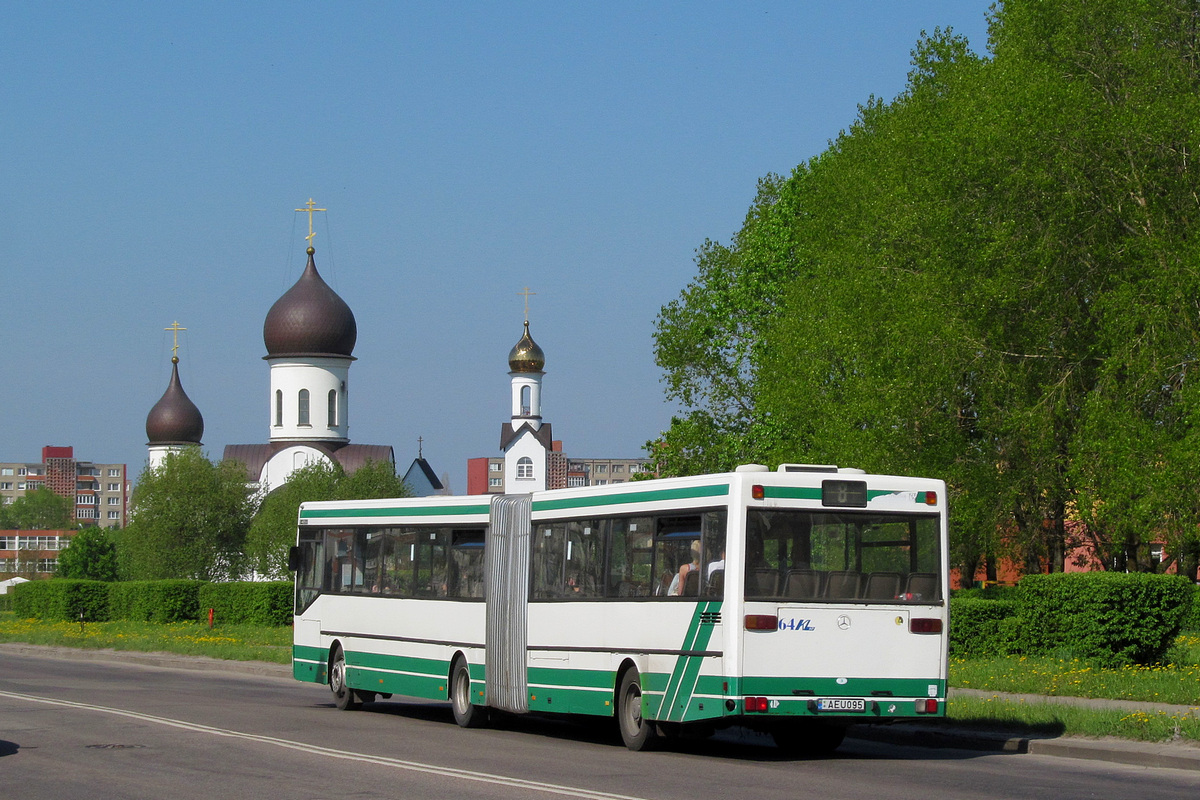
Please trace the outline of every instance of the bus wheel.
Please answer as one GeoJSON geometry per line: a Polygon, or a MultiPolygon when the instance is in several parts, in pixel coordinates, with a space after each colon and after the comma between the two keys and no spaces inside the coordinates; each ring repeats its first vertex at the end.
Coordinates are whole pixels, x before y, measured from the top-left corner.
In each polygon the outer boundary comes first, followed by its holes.
{"type": "Polygon", "coordinates": [[[630,668],[623,676],[618,690],[617,707],[617,716],[620,733],[625,746],[630,750],[637,751],[651,749],[655,743],[656,735],[654,723],[643,718],[642,713],[640,678],[636,668],[630,668]]]}
{"type": "Polygon", "coordinates": [[[471,703],[471,693],[469,668],[464,658],[456,658],[451,670],[450,697],[455,722],[462,728],[473,728],[480,727],[486,723],[486,712],[484,708],[471,703]]]}
{"type": "Polygon", "coordinates": [[[843,742],[847,729],[843,726],[817,722],[801,724],[797,727],[778,728],[771,733],[778,749],[794,756],[823,756],[832,754],[843,742]]]}
{"type": "Polygon", "coordinates": [[[336,707],[340,710],[354,710],[360,706],[360,701],[355,692],[346,685],[346,665],[343,651],[339,645],[334,650],[329,671],[329,685],[334,697],[336,707]]]}

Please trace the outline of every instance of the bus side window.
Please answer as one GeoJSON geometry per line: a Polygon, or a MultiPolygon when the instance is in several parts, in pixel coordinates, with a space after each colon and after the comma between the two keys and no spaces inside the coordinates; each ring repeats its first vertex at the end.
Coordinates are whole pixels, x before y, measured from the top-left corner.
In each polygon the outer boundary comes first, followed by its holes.
{"type": "Polygon", "coordinates": [[[450,551],[448,585],[447,594],[452,597],[463,598],[483,598],[484,533],[483,529],[459,529],[452,531],[452,543],[450,551]]]}
{"type": "Polygon", "coordinates": [[[566,546],[566,530],[562,523],[536,525],[533,532],[532,573],[531,597],[536,600],[557,599],[564,595],[564,565],[566,546]]]}
{"type": "Polygon", "coordinates": [[[572,520],[566,525],[565,582],[564,591],[567,596],[577,599],[587,599],[602,597],[604,563],[603,536],[600,520],[572,520]]]}
{"type": "Polygon", "coordinates": [[[607,572],[606,595],[611,598],[638,598],[651,596],[653,581],[653,519],[646,517],[614,518],[610,523],[609,544],[609,564],[607,572]]]}

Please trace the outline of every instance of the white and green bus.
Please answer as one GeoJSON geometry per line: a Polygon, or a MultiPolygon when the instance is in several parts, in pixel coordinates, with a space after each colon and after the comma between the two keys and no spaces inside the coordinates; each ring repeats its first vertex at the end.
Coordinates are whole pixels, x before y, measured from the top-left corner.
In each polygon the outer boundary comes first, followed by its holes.
{"type": "Polygon", "coordinates": [[[939,480],[877,475],[833,467],[748,465],[729,473],[507,495],[303,503],[290,565],[296,573],[293,668],[296,679],[329,685],[339,709],[395,695],[448,700],[459,726],[484,725],[491,710],[614,716],[626,746],[640,751],[661,735],[707,733],[732,724],[770,733],[781,747],[818,752],[837,748],[849,725],[944,717],[947,668],[947,514],[945,485],[939,480]]]}

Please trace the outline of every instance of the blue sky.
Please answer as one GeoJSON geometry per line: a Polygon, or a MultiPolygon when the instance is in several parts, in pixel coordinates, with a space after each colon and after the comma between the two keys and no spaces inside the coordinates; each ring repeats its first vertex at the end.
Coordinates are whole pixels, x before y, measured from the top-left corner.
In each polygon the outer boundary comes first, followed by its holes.
{"type": "Polygon", "coordinates": [[[0,392],[0,461],[39,460],[42,445],[73,445],[78,459],[128,463],[136,476],[146,460],[145,418],[169,379],[172,321],[180,321],[181,381],[205,417],[205,450],[218,458],[226,444],[266,442],[269,434],[268,369],[262,337],[264,314],[303,271],[306,217],[293,211],[311,198],[328,212],[314,216],[318,269],[355,312],[360,334],[350,375],[351,440],[395,446],[401,472],[416,455],[418,436],[434,469],[463,493],[467,457],[498,454],[500,424],[510,416],[506,354],[521,335],[523,286],[531,287],[530,330],[547,355],[542,411],[570,455],[635,457],[671,420],[651,346],[655,316],[695,276],[694,250],[707,239],[727,241],[740,226],[761,175],[787,172],[824,149],[872,94],[889,100],[902,90],[918,34],[948,25],[984,51],[989,0],[731,3],[5,3],[0,66],[0,189],[3,199],[4,261],[0,274],[0,339],[6,343],[0,392]]]}

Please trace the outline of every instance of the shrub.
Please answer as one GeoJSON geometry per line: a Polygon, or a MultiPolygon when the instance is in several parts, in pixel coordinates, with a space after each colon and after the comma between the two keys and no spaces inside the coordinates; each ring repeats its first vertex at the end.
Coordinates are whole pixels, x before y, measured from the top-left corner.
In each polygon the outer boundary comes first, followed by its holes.
{"type": "Polygon", "coordinates": [[[980,657],[1005,655],[1012,651],[1013,625],[1009,624],[1015,617],[1018,607],[1016,602],[1005,600],[992,600],[956,596],[950,600],[950,618],[949,647],[950,655],[961,657],[980,657]]]}
{"type": "Polygon", "coordinates": [[[204,582],[196,580],[162,580],[158,581],[133,581],[108,584],[110,596],[110,611],[112,619],[165,623],[200,620],[198,593],[204,582]]]}
{"type": "Polygon", "coordinates": [[[1200,585],[1195,586],[1190,611],[1183,623],[1183,630],[1194,633],[1200,633],[1200,585]]]}
{"type": "Polygon", "coordinates": [[[293,597],[292,582],[244,582],[210,583],[201,586],[199,592],[199,603],[201,619],[207,619],[208,609],[213,609],[215,621],[219,624],[249,624],[278,626],[290,624],[292,619],[293,597]]]}
{"type": "Polygon", "coordinates": [[[58,579],[33,581],[17,585],[14,589],[13,608],[19,616],[54,621],[68,620],[75,621],[81,618],[85,621],[107,621],[109,617],[108,585],[101,581],[58,579]]]}
{"type": "Polygon", "coordinates": [[[1161,660],[1181,629],[1195,591],[1187,579],[1179,576],[1138,573],[1131,574],[1098,572],[1024,576],[1019,583],[1018,601],[1020,622],[1019,648],[1030,654],[1064,650],[1073,656],[1110,665],[1133,663],[1146,664],[1161,660]]]}

